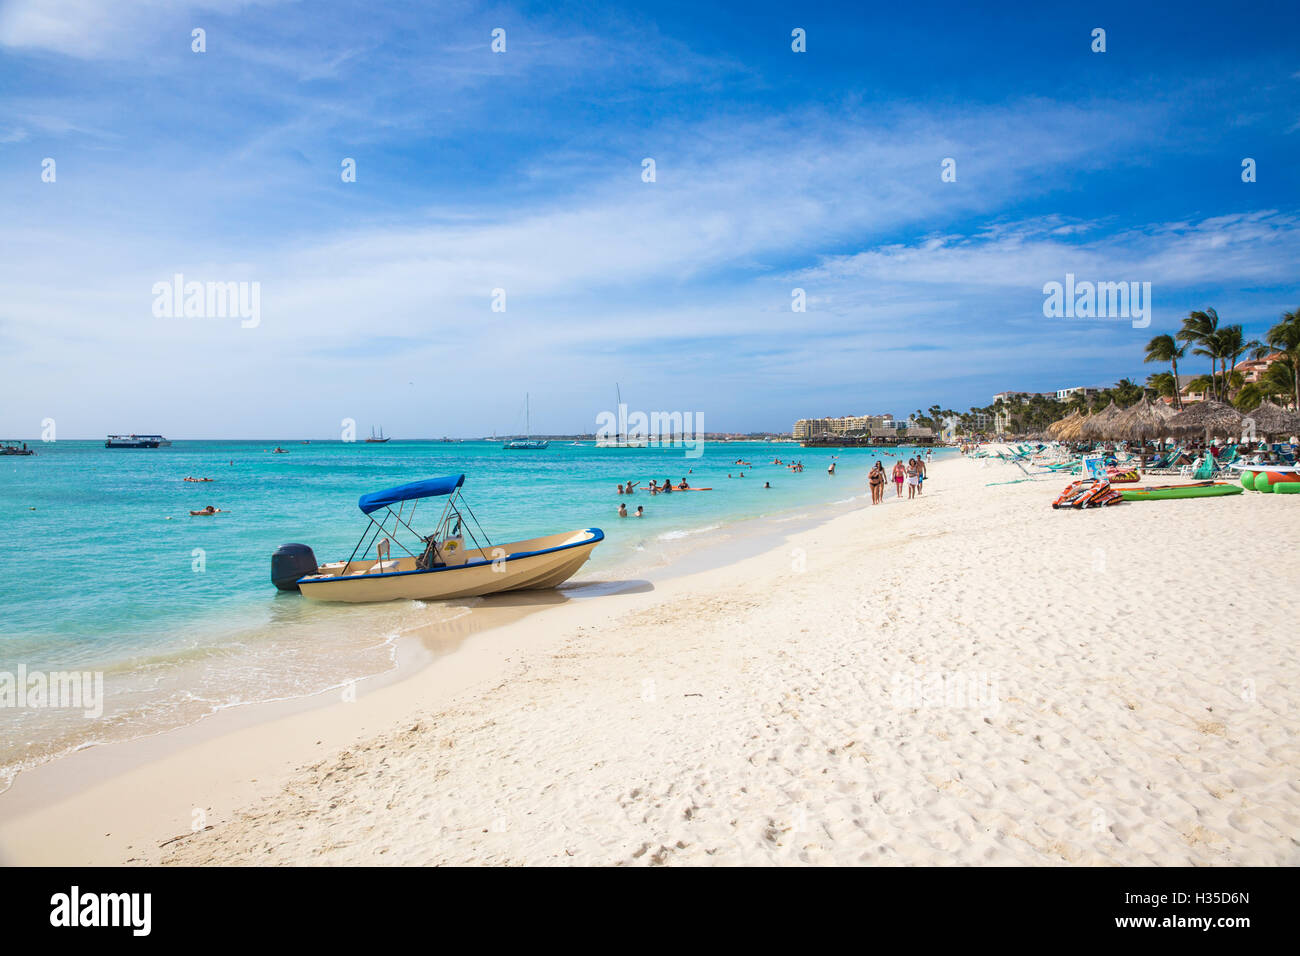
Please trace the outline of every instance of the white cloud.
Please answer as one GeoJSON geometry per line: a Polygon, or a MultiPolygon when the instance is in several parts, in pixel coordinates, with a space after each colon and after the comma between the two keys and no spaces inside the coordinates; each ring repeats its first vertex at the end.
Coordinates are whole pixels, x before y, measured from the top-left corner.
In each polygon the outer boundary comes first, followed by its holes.
{"type": "Polygon", "coordinates": [[[178,3],[173,0],[8,0],[0,10],[0,47],[51,52],[82,59],[123,59],[138,55],[141,51],[164,41],[170,32],[179,48],[189,49],[189,28],[203,25],[192,21],[194,16],[209,13],[228,14],[256,4],[260,0],[200,0],[190,3],[178,3]]]}

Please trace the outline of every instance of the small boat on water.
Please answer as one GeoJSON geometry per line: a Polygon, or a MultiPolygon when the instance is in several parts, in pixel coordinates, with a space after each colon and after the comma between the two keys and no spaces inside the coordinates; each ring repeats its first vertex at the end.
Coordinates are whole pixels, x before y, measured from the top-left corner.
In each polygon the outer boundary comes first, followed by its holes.
{"type": "Polygon", "coordinates": [[[389,441],[391,437],[384,436],[382,426],[381,426],[377,435],[373,428],[371,436],[364,439],[365,443],[384,443],[389,441]]]}
{"type": "Polygon", "coordinates": [[[123,449],[154,449],[160,447],[160,436],[147,436],[131,434],[132,435],[108,435],[105,444],[104,448],[123,449]]]}
{"type": "Polygon", "coordinates": [[[616,382],[615,431],[612,437],[607,430],[598,429],[596,433],[596,439],[594,447],[602,449],[635,449],[648,448],[650,443],[647,437],[637,434],[631,434],[624,430],[624,407],[621,400],[621,389],[616,382]]]}
{"type": "Polygon", "coordinates": [[[329,602],[363,603],[399,600],[437,600],[557,587],[578,571],[605,536],[599,528],[588,528],[502,544],[491,543],[461,495],[464,474],[419,481],[361,496],[357,506],[370,519],[349,559],[318,566],[311,547],[296,543],[282,545],[272,556],[272,581],[279,590],[299,590],[307,599],[329,602]],[[433,533],[423,536],[410,525],[421,499],[447,498],[433,533]],[[407,554],[393,558],[394,547],[407,554]],[[466,546],[467,535],[473,547],[466,546]],[[398,536],[405,531],[405,542],[398,536]]]}
{"type": "Polygon", "coordinates": [[[28,448],[26,442],[22,442],[20,447],[18,442],[0,444],[0,456],[31,456],[35,454],[34,450],[28,448]]]}
{"type": "Polygon", "coordinates": [[[502,447],[507,450],[542,450],[549,447],[549,440],[531,439],[530,432],[529,398],[526,393],[526,432],[524,438],[516,438],[505,442],[502,447]]]}

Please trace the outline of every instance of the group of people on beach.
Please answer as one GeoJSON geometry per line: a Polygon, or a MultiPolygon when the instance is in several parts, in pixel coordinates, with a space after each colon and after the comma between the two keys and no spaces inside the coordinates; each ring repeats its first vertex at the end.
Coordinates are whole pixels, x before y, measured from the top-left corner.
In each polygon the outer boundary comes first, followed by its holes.
{"type": "MultiPolygon", "coordinates": [[[[926,476],[926,460],[919,455],[912,457],[905,466],[901,459],[894,464],[891,477],[896,489],[896,497],[902,497],[904,483],[908,486],[907,498],[911,499],[921,494],[926,476]]],[[[873,505],[883,503],[888,478],[882,462],[878,460],[868,474],[868,482],[871,492],[873,505]]]]}
{"type": "MultiPolygon", "coordinates": [[[[883,503],[887,482],[892,478],[896,488],[896,497],[902,497],[903,485],[907,485],[909,499],[919,496],[922,492],[924,480],[927,476],[927,464],[933,453],[927,450],[924,457],[918,453],[904,464],[900,458],[893,466],[892,475],[888,475],[882,461],[878,460],[868,473],[868,480],[873,504],[883,503]]],[[[650,480],[647,490],[652,495],[691,490],[688,479],[684,476],[675,487],[670,478],[660,483],[654,479],[650,480]]],[[[617,485],[617,494],[622,495],[633,495],[641,482],[629,481],[617,485]]],[[[783,464],[792,471],[799,472],[804,470],[803,462],[786,463],[774,458],[773,464],[783,464]]],[[[833,456],[826,472],[831,476],[835,475],[838,456],[833,456]]],[[[620,503],[618,507],[618,517],[628,517],[629,513],[626,504],[620,503]]],[[[644,508],[638,505],[634,514],[635,518],[644,516],[644,508]]],[[[771,488],[770,482],[765,481],[763,486],[766,490],[771,488]]],[[[742,460],[737,460],[736,464],[750,465],[742,460]]],[[[727,478],[737,477],[728,472],[727,478]]],[[[745,478],[743,471],[737,476],[745,478]]]]}

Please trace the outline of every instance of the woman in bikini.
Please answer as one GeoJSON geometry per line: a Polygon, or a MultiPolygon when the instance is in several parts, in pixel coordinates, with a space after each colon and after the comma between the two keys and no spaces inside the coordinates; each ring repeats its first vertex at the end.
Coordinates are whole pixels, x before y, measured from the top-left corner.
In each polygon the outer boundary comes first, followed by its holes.
{"type": "Polygon", "coordinates": [[[878,460],[869,473],[869,482],[873,505],[881,503],[883,499],[883,491],[885,483],[885,476],[883,466],[878,460]]]}

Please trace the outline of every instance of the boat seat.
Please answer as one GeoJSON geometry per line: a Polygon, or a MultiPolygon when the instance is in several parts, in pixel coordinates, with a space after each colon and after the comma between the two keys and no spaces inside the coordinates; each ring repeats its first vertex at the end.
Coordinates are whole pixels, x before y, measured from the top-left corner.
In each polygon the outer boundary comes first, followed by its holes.
{"type": "Polygon", "coordinates": [[[377,562],[363,573],[372,574],[388,573],[396,570],[399,564],[398,560],[387,560],[377,562]]]}

